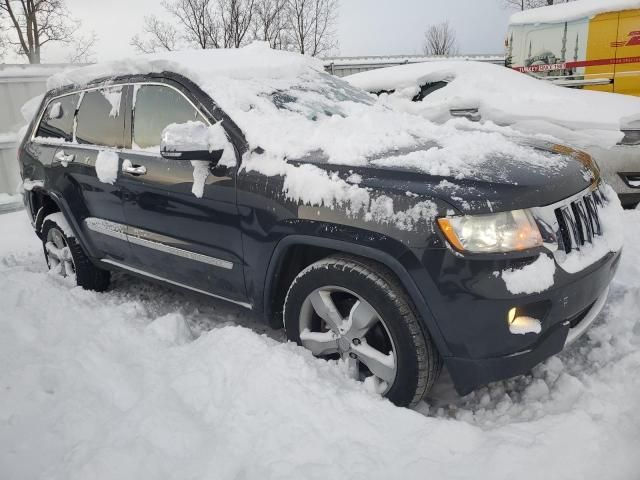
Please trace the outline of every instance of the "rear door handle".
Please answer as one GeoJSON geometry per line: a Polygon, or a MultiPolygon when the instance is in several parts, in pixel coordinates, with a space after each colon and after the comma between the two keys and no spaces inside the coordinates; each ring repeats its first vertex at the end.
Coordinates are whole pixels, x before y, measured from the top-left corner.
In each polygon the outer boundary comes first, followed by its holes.
{"type": "Polygon", "coordinates": [[[69,155],[65,154],[64,150],[58,150],[54,156],[54,158],[64,165],[62,166],[67,166],[67,164],[71,162],[75,159],[75,155],[71,154],[69,155]]]}
{"type": "Polygon", "coordinates": [[[130,160],[124,160],[122,166],[122,172],[125,173],[136,176],[145,175],[147,171],[146,167],[142,165],[133,165],[130,160]]]}

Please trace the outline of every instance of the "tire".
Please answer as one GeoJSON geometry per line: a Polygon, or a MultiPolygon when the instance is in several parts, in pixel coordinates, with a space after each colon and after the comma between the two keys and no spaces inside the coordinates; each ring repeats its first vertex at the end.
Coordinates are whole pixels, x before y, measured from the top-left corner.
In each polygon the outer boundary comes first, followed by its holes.
{"type": "Polygon", "coordinates": [[[46,216],[43,221],[41,235],[46,262],[50,270],[64,278],[68,279],[84,289],[102,292],[108,288],[110,281],[110,272],[96,267],[88,258],[79,244],[62,213],[58,212],[46,216]]]}
{"type": "Polygon", "coordinates": [[[304,269],[293,281],[286,296],[284,308],[284,322],[288,339],[310,350],[319,358],[342,359],[348,364],[348,370],[356,379],[365,381],[398,406],[412,406],[419,402],[431,387],[440,373],[442,361],[428,334],[421,326],[411,301],[394,274],[385,267],[371,261],[344,255],[336,255],[321,260],[304,269]],[[372,354],[371,347],[378,351],[372,354]]]}

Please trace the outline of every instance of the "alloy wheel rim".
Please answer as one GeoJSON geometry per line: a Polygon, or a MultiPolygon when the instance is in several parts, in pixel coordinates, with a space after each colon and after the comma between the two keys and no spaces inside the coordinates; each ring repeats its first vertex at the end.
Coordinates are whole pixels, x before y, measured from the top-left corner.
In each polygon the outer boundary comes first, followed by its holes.
{"type": "Polygon", "coordinates": [[[339,358],[346,363],[350,375],[354,378],[368,383],[380,394],[386,394],[393,384],[397,374],[397,353],[395,345],[384,320],[372,306],[361,296],[345,288],[336,286],[323,286],[310,293],[304,301],[300,312],[299,327],[301,344],[317,357],[330,359],[339,358]]]}
{"type": "Polygon", "coordinates": [[[65,277],[75,276],[75,267],[70,249],[64,236],[57,228],[51,228],[48,232],[45,248],[48,266],[52,272],[60,276],[65,277]]]}

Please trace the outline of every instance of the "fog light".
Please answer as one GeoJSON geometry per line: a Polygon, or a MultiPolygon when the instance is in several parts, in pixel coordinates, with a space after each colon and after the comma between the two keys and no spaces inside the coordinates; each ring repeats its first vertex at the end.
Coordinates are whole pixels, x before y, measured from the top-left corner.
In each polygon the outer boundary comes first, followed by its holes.
{"type": "Polygon", "coordinates": [[[508,315],[508,323],[510,332],[513,334],[523,335],[529,333],[533,333],[537,334],[541,332],[541,322],[534,318],[526,316],[517,316],[517,309],[514,307],[509,310],[508,315]]]}

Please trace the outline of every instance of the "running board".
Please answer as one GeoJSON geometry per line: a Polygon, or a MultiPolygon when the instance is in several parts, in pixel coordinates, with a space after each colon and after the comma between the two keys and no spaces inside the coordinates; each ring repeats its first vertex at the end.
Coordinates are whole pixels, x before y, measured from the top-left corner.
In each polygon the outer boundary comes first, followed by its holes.
{"type": "Polygon", "coordinates": [[[127,265],[110,259],[101,259],[100,261],[107,264],[153,279],[166,283],[190,290],[199,293],[221,300],[241,306],[252,311],[252,304],[231,299],[199,289],[171,280],[165,278],[127,265]]]}

